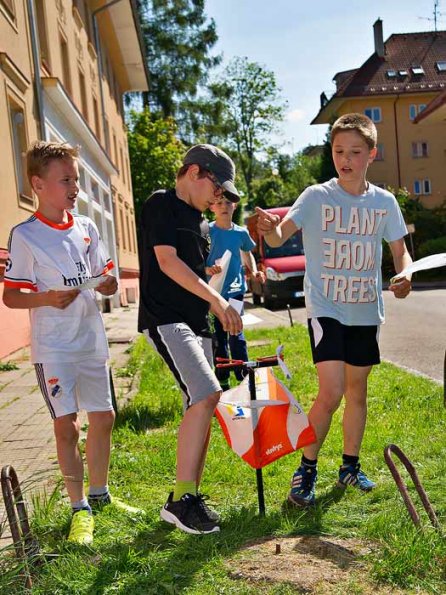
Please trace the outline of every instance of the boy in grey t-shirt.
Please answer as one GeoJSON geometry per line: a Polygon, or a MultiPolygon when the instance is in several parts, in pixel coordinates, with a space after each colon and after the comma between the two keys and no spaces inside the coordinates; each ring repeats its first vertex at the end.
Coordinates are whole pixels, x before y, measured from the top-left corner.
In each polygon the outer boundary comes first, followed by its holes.
{"type": "MultiPolygon", "coordinates": [[[[404,241],[407,231],[398,203],[392,194],[373,185],[366,181],[367,168],[376,156],[377,131],[373,121],[361,114],[346,114],[336,121],[331,131],[332,154],[338,177],[320,185],[314,185],[303,192],[281,223],[278,217],[258,208],[258,228],[270,246],[281,246],[298,228],[303,230],[306,260],[305,291],[309,331],[314,363],[318,370],[319,392],[308,416],[316,432],[317,443],[304,448],[301,464],[293,475],[289,500],[296,505],[314,504],[318,454],[330,427],[332,416],[345,396],[343,421],[344,449],[338,484],[341,488],[352,485],[366,492],[376,487],[360,468],[359,453],[366,422],[367,379],[373,365],[379,363],[378,330],[384,319],[381,268],[383,238],[389,243],[396,272],[400,272],[412,262],[404,241]]],[[[390,286],[396,298],[405,298],[411,290],[410,278],[390,286]]]]}

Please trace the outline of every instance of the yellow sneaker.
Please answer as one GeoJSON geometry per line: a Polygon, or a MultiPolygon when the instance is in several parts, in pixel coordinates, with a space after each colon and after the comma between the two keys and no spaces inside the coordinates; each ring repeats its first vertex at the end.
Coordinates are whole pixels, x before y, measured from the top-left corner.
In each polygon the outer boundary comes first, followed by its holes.
{"type": "Polygon", "coordinates": [[[68,539],[69,542],[78,544],[80,545],[91,544],[93,540],[94,520],[92,515],[86,510],[81,510],[73,514],[68,539]]]}

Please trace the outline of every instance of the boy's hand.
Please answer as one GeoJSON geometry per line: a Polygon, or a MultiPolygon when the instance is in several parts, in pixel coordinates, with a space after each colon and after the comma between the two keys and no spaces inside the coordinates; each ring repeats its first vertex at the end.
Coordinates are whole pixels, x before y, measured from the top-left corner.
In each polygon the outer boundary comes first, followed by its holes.
{"type": "Polygon", "coordinates": [[[393,292],[396,298],[405,298],[410,293],[411,289],[411,282],[405,277],[401,279],[398,279],[393,283],[389,286],[389,290],[393,292]]]}
{"type": "Polygon", "coordinates": [[[257,230],[261,235],[266,235],[272,232],[277,226],[280,222],[280,216],[267,212],[259,207],[257,206],[255,210],[258,216],[257,223],[257,230]]]}
{"type": "Polygon", "coordinates": [[[222,267],[219,265],[215,264],[209,267],[205,267],[205,271],[207,276],[212,276],[212,275],[220,273],[222,271],[222,267]]]}
{"type": "Polygon", "coordinates": [[[116,293],[118,287],[117,278],[112,275],[106,275],[103,282],[95,288],[100,293],[105,296],[110,296],[116,293]]]}
{"type": "Polygon", "coordinates": [[[265,275],[263,271],[258,271],[253,275],[255,279],[255,280],[261,283],[262,284],[264,284],[266,279],[265,275]]]}
{"type": "Polygon", "coordinates": [[[240,316],[236,311],[226,300],[220,296],[216,300],[211,303],[210,311],[215,314],[220,321],[224,330],[232,335],[237,335],[243,330],[243,324],[240,316]]]}
{"type": "Polygon", "coordinates": [[[79,295],[80,291],[75,289],[65,291],[49,290],[46,294],[46,305],[54,307],[60,309],[64,309],[70,305],[76,298],[79,295]]]}

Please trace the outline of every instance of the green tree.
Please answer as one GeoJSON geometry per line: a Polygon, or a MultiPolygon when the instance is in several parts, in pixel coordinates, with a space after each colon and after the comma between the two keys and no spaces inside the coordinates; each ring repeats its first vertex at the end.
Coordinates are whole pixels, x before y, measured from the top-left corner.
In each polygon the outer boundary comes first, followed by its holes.
{"type": "Polygon", "coordinates": [[[221,138],[221,143],[225,145],[237,155],[237,161],[244,179],[249,203],[253,192],[252,185],[255,173],[256,155],[265,150],[270,143],[270,135],[277,131],[278,125],[283,119],[286,104],[281,97],[274,73],[265,69],[257,63],[248,61],[246,57],[242,58],[238,57],[233,59],[224,72],[220,82],[215,82],[209,88],[211,97],[210,102],[220,112],[220,121],[214,121],[209,133],[213,135],[213,139],[221,138]]]}
{"type": "Polygon", "coordinates": [[[150,194],[158,189],[171,187],[175,185],[176,172],[180,166],[185,147],[176,137],[176,125],[173,119],[162,119],[153,117],[147,108],[140,112],[131,111],[129,115],[129,122],[128,141],[136,219],[139,220],[139,215],[143,204],[150,194]]]}
{"type": "Polygon", "coordinates": [[[208,19],[204,11],[205,0],[137,0],[137,4],[146,48],[147,65],[150,77],[150,88],[148,92],[143,93],[143,104],[149,107],[152,112],[160,113],[164,118],[173,116],[181,120],[182,102],[188,102],[196,96],[198,87],[206,82],[209,71],[221,61],[221,57],[208,55],[218,39],[214,20],[208,19]]]}
{"type": "Polygon", "coordinates": [[[334,177],[337,177],[337,173],[333,163],[331,146],[330,137],[331,129],[331,125],[327,132],[323,148],[320,171],[317,181],[321,183],[325,182],[329,180],[334,177]]]}

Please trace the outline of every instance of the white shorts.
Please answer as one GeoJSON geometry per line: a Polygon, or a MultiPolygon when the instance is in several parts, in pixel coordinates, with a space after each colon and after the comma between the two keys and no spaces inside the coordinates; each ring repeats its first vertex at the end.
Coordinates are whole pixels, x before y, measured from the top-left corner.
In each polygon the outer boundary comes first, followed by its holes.
{"type": "Polygon", "coordinates": [[[80,362],[60,363],[35,363],[35,367],[38,383],[51,415],[52,419],[77,412],[81,409],[91,412],[107,411],[113,409],[110,385],[109,369],[106,361],[102,359],[93,359],[80,362]]]}

